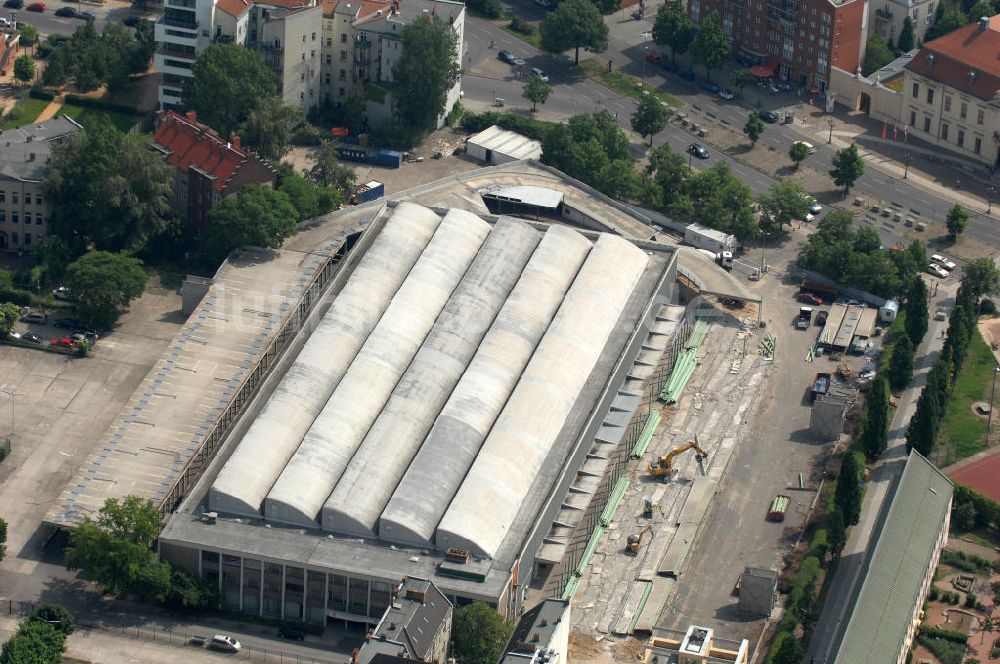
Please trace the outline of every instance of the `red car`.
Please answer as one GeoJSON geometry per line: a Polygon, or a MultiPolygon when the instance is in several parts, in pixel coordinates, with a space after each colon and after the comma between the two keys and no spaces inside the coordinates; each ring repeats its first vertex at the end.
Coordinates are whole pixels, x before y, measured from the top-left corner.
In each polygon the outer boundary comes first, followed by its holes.
{"type": "Polygon", "coordinates": [[[45,12],[46,8],[45,4],[42,2],[37,2],[27,5],[27,11],[38,12],[45,12]]]}
{"type": "Polygon", "coordinates": [[[74,339],[66,337],[61,338],[57,338],[50,341],[50,345],[68,349],[75,349],[76,345],[76,341],[74,339]]]}
{"type": "Polygon", "coordinates": [[[817,306],[823,304],[823,300],[816,296],[811,293],[800,293],[800,301],[806,304],[817,306]]]}
{"type": "Polygon", "coordinates": [[[661,63],[662,57],[660,53],[653,51],[647,51],[644,56],[647,61],[660,65],[661,63]]]}

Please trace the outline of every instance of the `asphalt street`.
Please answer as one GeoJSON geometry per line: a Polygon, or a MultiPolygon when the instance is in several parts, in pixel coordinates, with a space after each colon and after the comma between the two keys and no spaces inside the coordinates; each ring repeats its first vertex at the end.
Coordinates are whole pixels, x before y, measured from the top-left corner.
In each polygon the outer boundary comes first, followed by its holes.
{"type": "Polygon", "coordinates": [[[102,4],[95,4],[76,2],[64,2],[53,0],[45,0],[46,12],[30,12],[25,9],[33,0],[25,0],[24,7],[19,10],[14,10],[0,7],[0,17],[15,17],[18,22],[30,24],[37,28],[41,35],[59,34],[70,35],[79,27],[85,24],[81,19],[55,16],[55,11],[62,7],[71,7],[80,11],[87,11],[92,13],[96,16],[95,27],[99,33],[108,20],[122,20],[130,14],[130,9],[128,4],[121,2],[110,2],[102,4]]]}
{"type": "MultiPolygon", "coordinates": [[[[593,81],[574,68],[569,57],[546,54],[482,19],[470,16],[466,24],[466,50],[463,63],[467,72],[462,80],[466,99],[490,106],[496,96],[504,99],[505,109],[525,112],[531,103],[521,97],[524,78],[514,68],[500,62],[495,54],[502,48],[525,60],[524,72],[539,66],[549,77],[554,92],[542,109],[546,115],[565,116],[604,109],[618,113],[618,125],[631,132],[630,117],[636,102],[593,81]]],[[[609,59],[624,70],[682,99],[689,107],[687,111],[699,110],[740,131],[750,110],[744,104],[757,101],[757,90],[748,88],[745,92],[743,103],[725,102],[699,88],[704,75],[701,66],[695,69],[699,81],[688,82],[644,60],[643,52],[656,47],[649,40],[653,11],[648,11],[646,20],[636,21],[617,14],[612,18],[608,52],[599,57],[609,59]]],[[[851,194],[896,203],[896,207],[908,208],[923,218],[941,222],[954,203],[934,196],[931,192],[869,166],[851,194]]],[[[803,133],[802,125],[769,124],[760,142],[783,153],[795,140],[808,140],[818,147],[806,163],[821,172],[831,169],[835,148],[816,141],[816,126],[804,127],[812,133],[803,133]]],[[[708,167],[722,158],[757,194],[767,190],[775,180],[709,147],[712,156],[701,164],[708,167]]],[[[1000,222],[972,211],[965,234],[987,243],[1000,245],[1000,222]]],[[[654,138],[654,144],[669,143],[673,149],[685,152],[689,144],[697,140],[680,127],[671,125],[654,138]]],[[[764,108],[788,109],[802,118],[804,110],[794,92],[774,96],[764,95],[761,101],[764,108]]],[[[530,19],[540,19],[542,10],[529,0],[517,0],[511,4],[513,11],[530,19]]],[[[876,228],[886,245],[904,239],[882,228],[876,228]]],[[[716,71],[713,78],[724,83],[727,77],[716,71]]],[[[581,58],[594,57],[589,53],[581,53],[581,58]]]]}

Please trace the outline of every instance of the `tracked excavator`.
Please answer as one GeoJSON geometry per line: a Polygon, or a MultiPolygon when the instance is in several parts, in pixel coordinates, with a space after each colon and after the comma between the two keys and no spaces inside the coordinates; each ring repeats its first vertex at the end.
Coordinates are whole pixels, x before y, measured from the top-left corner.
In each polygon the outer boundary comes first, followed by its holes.
{"type": "Polygon", "coordinates": [[[633,555],[637,555],[639,549],[646,535],[652,532],[652,524],[646,526],[637,534],[633,534],[628,536],[626,548],[626,553],[633,555]]]}
{"type": "Polygon", "coordinates": [[[707,458],[707,452],[699,446],[697,436],[693,439],[676,448],[648,465],[648,471],[649,475],[656,477],[662,476],[666,479],[673,475],[676,471],[673,465],[673,460],[678,456],[689,450],[695,450],[696,458],[699,464],[707,458]]]}

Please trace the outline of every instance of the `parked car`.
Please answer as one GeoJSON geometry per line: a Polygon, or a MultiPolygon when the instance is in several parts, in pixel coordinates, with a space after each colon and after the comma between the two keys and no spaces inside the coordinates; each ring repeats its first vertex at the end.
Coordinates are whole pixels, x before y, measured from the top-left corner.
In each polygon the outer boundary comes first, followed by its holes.
{"type": "Polygon", "coordinates": [[[825,326],[828,316],[828,311],[822,310],[817,313],[815,320],[815,324],[818,326],[825,326]]]}
{"type": "MultiPolygon", "coordinates": [[[[72,299],[72,292],[68,287],[64,286],[60,286],[52,291],[53,297],[63,300],[68,300],[72,299]]],[[[71,7],[71,11],[75,11],[71,7]]]]}
{"type": "Polygon", "coordinates": [[[27,323],[45,324],[47,321],[47,315],[42,312],[30,312],[23,315],[20,320],[27,323]]]}
{"type": "Polygon", "coordinates": [[[735,94],[731,91],[727,89],[723,89],[718,92],[718,95],[722,100],[727,101],[733,100],[735,98],[735,94]]]}
{"type": "Polygon", "coordinates": [[[305,632],[302,628],[295,626],[286,626],[280,626],[278,633],[280,637],[287,639],[303,641],[305,637],[305,632]]]}
{"type": "Polygon", "coordinates": [[[532,67],[530,71],[532,75],[536,76],[546,83],[549,82],[549,78],[541,68],[537,67],[532,67]]]}
{"type": "Polygon", "coordinates": [[[42,13],[46,11],[46,7],[44,3],[40,2],[35,2],[27,5],[27,11],[36,12],[42,13]]]}
{"type": "Polygon", "coordinates": [[[96,20],[96,15],[91,12],[87,11],[78,11],[76,14],[76,18],[83,20],[96,20]]]}
{"type": "Polygon", "coordinates": [[[814,215],[818,214],[822,211],[822,207],[815,199],[811,199],[811,202],[808,209],[814,215]]]}
{"type": "Polygon", "coordinates": [[[700,159],[708,159],[710,155],[708,151],[705,147],[698,143],[692,143],[689,147],[687,151],[690,154],[700,159]]]}
{"type": "Polygon", "coordinates": [[[11,27],[12,25],[11,19],[7,17],[0,17],[0,27],[11,27]]]}
{"type": "Polygon", "coordinates": [[[502,61],[513,66],[516,62],[516,57],[510,52],[506,50],[500,50],[498,53],[498,58],[502,61]]]}
{"type": "Polygon", "coordinates": [[[800,293],[799,300],[804,303],[809,305],[818,306],[823,304],[823,300],[819,297],[811,293],[806,292],[804,293],[800,293]]]}
{"type": "Polygon", "coordinates": [[[63,337],[50,340],[50,345],[53,346],[69,349],[74,349],[76,346],[76,342],[74,339],[67,337],[63,337]]]}
{"type": "Polygon", "coordinates": [[[32,332],[28,332],[21,335],[21,340],[36,344],[42,344],[42,338],[36,333],[32,332]]]}
{"type": "Polygon", "coordinates": [[[73,18],[77,16],[77,11],[73,7],[61,7],[54,12],[56,16],[73,18]]]}
{"type": "Polygon", "coordinates": [[[951,271],[957,268],[957,264],[941,255],[935,254],[931,256],[931,261],[938,264],[941,267],[950,272],[951,271]]]}
{"type": "Polygon", "coordinates": [[[932,275],[942,279],[948,277],[948,272],[937,264],[935,263],[930,263],[925,271],[932,275]]]}
{"type": "Polygon", "coordinates": [[[774,111],[764,111],[760,113],[761,119],[768,123],[775,123],[779,122],[780,118],[779,114],[774,111]]]}
{"type": "Polygon", "coordinates": [[[859,300],[853,298],[845,300],[845,305],[850,306],[857,306],[866,307],[865,303],[859,300]]]}
{"type": "Polygon", "coordinates": [[[657,64],[662,66],[663,59],[661,54],[656,51],[647,51],[644,56],[645,60],[649,62],[657,64]]]}
{"type": "Polygon", "coordinates": [[[241,648],[241,644],[235,639],[229,636],[217,634],[213,636],[208,646],[211,648],[228,652],[238,652],[241,648]]]}
{"type": "Polygon", "coordinates": [[[717,84],[710,82],[706,82],[701,85],[701,87],[703,90],[711,94],[716,94],[720,92],[721,88],[717,84]]]}
{"type": "Polygon", "coordinates": [[[688,70],[678,72],[678,75],[683,79],[689,81],[695,81],[695,76],[694,71],[688,70]]]}
{"type": "Polygon", "coordinates": [[[85,325],[81,322],[75,319],[66,317],[58,319],[52,322],[55,327],[67,329],[84,329],[85,325]]]}
{"type": "Polygon", "coordinates": [[[934,320],[941,321],[947,320],[947,313],[942,310],[936,310],[934,316],[934,320]]]}
{"type": "Polygon", "coordinates": [[[24,0],[5,0],[3,7],[10,9],[21,9],[24,5],[24,0]]]}

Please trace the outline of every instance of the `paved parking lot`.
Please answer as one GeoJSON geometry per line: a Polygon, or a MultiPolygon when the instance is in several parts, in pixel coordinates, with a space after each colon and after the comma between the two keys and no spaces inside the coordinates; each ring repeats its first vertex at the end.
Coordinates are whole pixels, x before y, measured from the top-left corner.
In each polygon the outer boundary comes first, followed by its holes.
{"type": "MultiPolygon", "coordinates": [[[[41,540],[40,523],[50,503],[57,499],[66,483],[99,440],[182,323],[179,294],[159,288],[152,280],[145,295],[133,304],[129,313],[123,316],[117,329],[101,341],[91,357],[83,358],[0,344],[0,435],[6,436],[13,423],[11,455],[0,466],[0,515],[9,523],[8,556],[0,570],[0,586],[4,596],[25,600],[34,600],[51,577],[65,575],[58,561],[51,565],[39,559],[38,550],[41,540]],[[13,392],[14,408],[11,416],[9,392],[13,392]]],[[[41,327],[46,336],[53,334],[56,328],[41,327]]]]}

